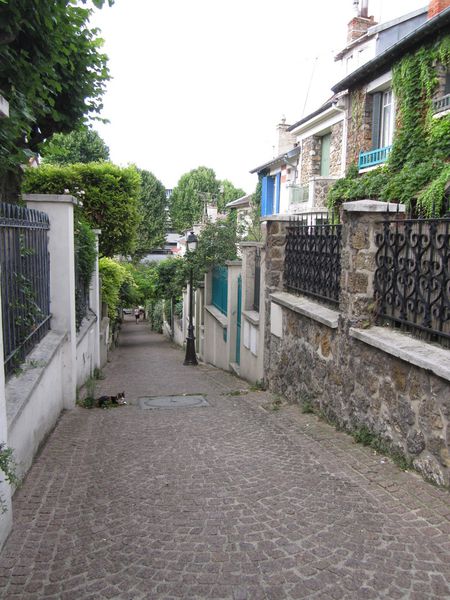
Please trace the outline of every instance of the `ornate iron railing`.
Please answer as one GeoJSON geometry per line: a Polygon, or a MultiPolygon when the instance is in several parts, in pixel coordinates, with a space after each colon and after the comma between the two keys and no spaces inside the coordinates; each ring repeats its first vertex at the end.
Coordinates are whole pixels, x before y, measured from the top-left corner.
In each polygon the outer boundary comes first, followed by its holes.
{"type": "Polygon", "coordinates": [[[383,233],[378,235],[376,241],[378,248],[376,259],[377,266],[374,284],[380,322],[386,320],[410,331],[419,331],[426,332],[427,340],[443,342],[447,346],[450,342],[450,214],[442,218],[420,219],[397,219],[383,222],[383,233]]]}
{"type": "Polygon", "coordinates": [[[225,315],[227,315],[228,280],[228,268],[225,266],[219,266],[213,268],[212,275],[212,304],[221,312],[225,315]]]}
{"type": "Polygon", "coordinates": [[[284,285],[286,290],[292,293],[309,295],[332,304],[338,304],[340,291],[341,253],[341,225],[336,222],[334,215],[330,216],[326,213],[310,213],[292,217],[287,228],[284,269],[284,285]]]}
{"type": "Polygon", "coordinates": [[[4,364],[6,376],[14,372],[33,348],[46,334],[50,328],[50,294],[49,261],[47,231],[49,227],[48,217],[45,213],[13,205],[0,203],[0,254],[1,292],[3,328],[4,364]]]}
{"type": "Polygon", "coordinates": [[[260,307],[260,290],[261,268],[261,260],[260,249],[257,247],[255,255],[255,263],[253,299],[253,310],[259,313],[260,307]]]}

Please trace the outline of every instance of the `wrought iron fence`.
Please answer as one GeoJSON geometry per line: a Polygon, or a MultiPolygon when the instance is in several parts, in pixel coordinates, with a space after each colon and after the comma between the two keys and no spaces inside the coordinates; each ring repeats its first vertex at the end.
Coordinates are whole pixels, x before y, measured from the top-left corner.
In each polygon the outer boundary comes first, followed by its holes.
{"type": "Polygon", "coordinates": [[[308,213],[292,217],[287,228],[284,269],[284,285],[286,290],[293,293],[309,295],[332,304],[338,304],[340,288],[341,256],[341,225],[337,222],[337,218],[334,214],[320,213],[308,213]]]}
{"type": "Polygon", "coordinates": [[[260,249],[257,247],[255,255],[255,262],[254,283],[253,306],[253,311],[259,312],[260,308],[260,290],[261,268],[261,260],[260,249]]]}
{"type": "Polygon", "coordinates": [[[450,346],[450,212],[443,217],[424,219],[399,218],[383,221],[383,233],[378,235],[376,241],[378,248],[376,259],[377,268],[375,273],[374,284],[378,310],[378,318],[380,322],[387,321],[412,332],[424,332],[426,339],[450,346]]]}
{"type": "Polygon", "coordinates": [[[6,376],[14,372],[33,348],[46,334],[50,328],[50,293],[48,239],[49,220],[45,213],[15,205],[0,203],[0,245],[1,293],[3,325],[4,366],[6,376]]]}
{"type": "Polygon", "coordinates": [[[227,315],[227,306],[228,284],[228,270],[226,266],[219,266],[213,268],[212,275],[212,304],[221,312],[225,315],[227,315]]]}

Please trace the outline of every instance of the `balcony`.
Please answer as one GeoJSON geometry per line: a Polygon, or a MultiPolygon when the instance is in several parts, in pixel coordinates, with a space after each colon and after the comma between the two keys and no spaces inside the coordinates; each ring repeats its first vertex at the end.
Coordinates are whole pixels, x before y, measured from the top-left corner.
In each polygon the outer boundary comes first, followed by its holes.
{"type": "Polygon", "coordinates": [[[298,185],[292,184],[287,186],[288,191],[289,205],[290,206],[302,203],[308,202],[309,198],[309,185],[300,186],[298,185]]]}
{"type": "Polygon", "coordinates": [[[387,161],[388,156],[391,150],[392,146],[385,146],[387,147],[377,149],[367,152],[361,152],[359,156],[358,166],[359,170],[361,170],[383,164],[387,161]]]}
{"type": "Polygon", "coordinates": [[[432,109],[434,114],[436,114],[445,111],[450,110],[450,94],[447,94],[435,100],[433,100],[432,105],[432,109]]]}

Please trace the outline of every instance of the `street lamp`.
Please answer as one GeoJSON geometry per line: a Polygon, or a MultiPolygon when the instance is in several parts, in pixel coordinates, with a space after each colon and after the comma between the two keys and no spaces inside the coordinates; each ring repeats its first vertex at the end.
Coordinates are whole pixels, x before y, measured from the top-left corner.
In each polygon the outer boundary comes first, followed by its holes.
{"type": "MultiPolygon", "coordinates": [[[[184,365],[198,365],[195,349],[195,341],[193,321],[193,268],[191,263],[190,271],[189,292],[189,317],[188,334],[186,340],[186,351],[184,365]]],[[[188,253],[194,252],[197,248],[198,240],[194,232],[190,232],[187,237],[186,240],[187,249],[188,253]]]]}

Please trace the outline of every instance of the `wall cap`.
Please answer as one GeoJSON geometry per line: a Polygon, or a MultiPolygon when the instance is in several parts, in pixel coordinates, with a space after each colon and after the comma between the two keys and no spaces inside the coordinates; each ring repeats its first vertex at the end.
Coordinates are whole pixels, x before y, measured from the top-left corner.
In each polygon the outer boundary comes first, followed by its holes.
{"type": "Polygon", "coordinates": [[[397,212],[401,213],[405,213],[405,205],[401,204],[383,202],[374,200],[367,199],[365,200],[360,200],[343,203],[342,206],[343,210],[349,212],[362,212],[385,213],[397,214],[397,212]]]}
{"type": "Polygon", "coordinates": [[[241,266],[242,264],[242,260],[229,260],[225,262],[226,267],[227,266],[241,266]]]}
{"type": "Polygon", "coordinates": [[[75,205],[75,206],[79,204],[79,201],[73,196],[69,194],[22,194],[22,198],[27,202],[39,202],[46,203],[44,202],[53,203],[66,203],[75,205]]]}
{"type": "Polygon", "coordinates": [[[436,375],[450,382],[450,350],[438,347],[408,335],[386,327],[375,326],[368,329],[350,328],[349,332],[350,336],[368,344],[402,360],[426,370],[432,371],[436,375]]]}
{"type": "Polygon", "coordinates": [[[260,315],[259,312],[252,310],[242,310],[242,314],[247,321],[256,326],[259,326],[260,319],[260,315]]]}
{"type": "Polygon", "coordinates": [[[266,245],[265,244],[264,242],[256,241],[241,241],[243,242],[239,242],[238,246],[241,247],[251,247],[262,248],[266,245]]]}
{"type": "Polygon", "coordinates": [[[261,223],[273,221],[282,221],[289,222],[290,216],[293,216],[289,214],[279,214],[275,215],[270,215],[259,218],[261,223]]]}
{"type": "Polygon", "coordinates": [[[278,292],[270,294],[270,298],[273,302],[321,323],[333,329],[337,329],[340,313],[339,311],[331,309],[303,296],[298,296],[285,292],[278,292]]]}
{"type": "Polygon", "coordinates": [[[59,333],[51,330],[46,335],[27,357],[25,362],[22,367],[23,371],[19,375],[11,377],[5,386],[6,406],[8,430],[10,431],[32,396],[33,391],[39,384],[43,376],[48,365],[67,339],[67,334],[63,333],[59,333]]]}
{"type": "Polygon", "coordinates": [[[223,315],[214,305],[205,305],[205,309],[212,317],[216,319],[216,320],[223,329],[226,329],[228,326],[228,320],[227,316],[223,315]]]}

